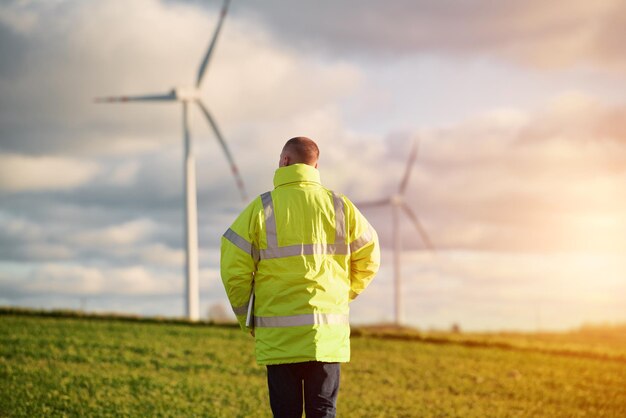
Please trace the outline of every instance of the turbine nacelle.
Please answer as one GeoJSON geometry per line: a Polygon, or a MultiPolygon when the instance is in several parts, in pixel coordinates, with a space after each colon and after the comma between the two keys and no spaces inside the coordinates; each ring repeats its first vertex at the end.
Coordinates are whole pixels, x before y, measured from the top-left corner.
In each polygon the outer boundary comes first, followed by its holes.
{"type": "Polygon", "coordinates": [[[199,90],[195,88],[191,87],[176,87],[171,90],[171,94],[175,100],[182,101],[196,101],[201,98],[199,90]]]}
{"type": "Polygon", "coordinates": [[[397,194],[392,196],[389,198],[389,203],[393,205],[400,206],[404,202],[404,198],[401,194],[397,194]]]}

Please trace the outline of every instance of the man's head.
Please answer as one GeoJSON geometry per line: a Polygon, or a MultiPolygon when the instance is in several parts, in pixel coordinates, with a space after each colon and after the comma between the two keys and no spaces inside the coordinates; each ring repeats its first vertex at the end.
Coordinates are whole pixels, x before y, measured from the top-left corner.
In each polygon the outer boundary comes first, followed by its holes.
{"type": "Polygon", "coordinates": [[[280,153],[279,167],[289,166],[289,165],[301,163],[313,166],[313,167],[317,168],[319,155],[319,149],[316,143],[311,139],[304,137],[294,137],[287,141],[282,150],[281,155],[280,153]]]}

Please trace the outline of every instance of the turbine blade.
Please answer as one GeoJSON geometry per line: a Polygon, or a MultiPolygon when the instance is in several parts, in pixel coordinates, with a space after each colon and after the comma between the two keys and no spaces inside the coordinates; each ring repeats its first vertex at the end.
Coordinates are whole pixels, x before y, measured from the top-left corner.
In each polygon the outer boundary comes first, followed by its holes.
{"type": "Polygon", "coordinates": [[[425,230],[421,224],[418,218],[412,210],[404,203],[402,203],[401,206],[404,211],[413,222],[421,237],[426,247],[430,250],[434,252],[435,250],[434,246],[432,243],[425,230]]]}
{"type": "Polygon", "coordinates": [[[403,194],[406,189],[413,166],[413,164],[417,156],[418,148],[418,139],[414,139],[411,151],[407,164],[404,175],[399,188],[399,194],[403,194]]]}
{"type": "Polygon", "coordinates": [[[121,96],[105,97],[97,98],[94,100],[98,103],[120,102],[141,101],[176,101],[177,99],[174,91],[166,94],[157,94],[134,96],[121,96]]]}
{"type": "Polygon", "coordinates": [[[190,136],[189,123],[188,110],[188,106],[187,102],[183,102],[183,131],[185,143],[185,147],[188,148],[190,144],[190,136]]]}
{"type": "Polygon", "coordinates": [[[378,207],[386,205],[391,203],[391,199],[387,198],[379,200],[364,202],[359,202],[355,203],[355,206],[360,209],[367,208],[378,207]]]}
{"type": "Polygon", "coordinates": [[[230,0],[225,0],[221,10],[219,21],[207,51],[201,63],[198,73],[196,85],[196,88],[199,88],[203,77],[206,71],[207,66],[218,38],[221,28],[227,12],[230,0]]]}
{"type": "Polygon", "coordinates": [[[197,100],[196,102],[204,114],[210,125],[216,135],[219,142],[223,150],[230,165],[232,173],[235,178],[236,183],[241,194],[243,202],[247,201],[247,197],[243,180],[236,165],[227,145],[217,125],[208,110],[200,100],[197,100]]]}

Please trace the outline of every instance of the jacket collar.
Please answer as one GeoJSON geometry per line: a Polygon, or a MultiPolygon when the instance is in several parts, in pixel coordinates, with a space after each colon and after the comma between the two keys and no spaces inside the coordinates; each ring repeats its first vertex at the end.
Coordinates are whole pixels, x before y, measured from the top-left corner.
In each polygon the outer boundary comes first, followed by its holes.
{"type": "Polygon", "coordinates": [[[275,188],[289,183],[304,182],[312,182],[321,184],[319,171],[315,167],[305,164],[295,164],[278,168],[275,173],[273,181],[275,188]]]}

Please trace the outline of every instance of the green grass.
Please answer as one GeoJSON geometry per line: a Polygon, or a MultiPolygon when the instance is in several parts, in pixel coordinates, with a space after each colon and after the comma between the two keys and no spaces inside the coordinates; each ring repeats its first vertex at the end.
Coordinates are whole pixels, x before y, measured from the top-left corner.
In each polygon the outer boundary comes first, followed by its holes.
{"type": "MultiPolygon", "coordinates": [[[[270,417],[264,369],[255,365],[252,338],[232,327],[135,320],[42,316],[3,312],[0,316],[0,416],[15,417],[157,416],[270,417]]],[[[457,336],[436,341],[394,338],[358,331],[352,343],[352,362],[343,366],[338,417],[625,417],[626,411],[626,362],[620,357],[597,357],[564,355],[558,351],[535,351],[489,344],[469,345],[457,336]]]]}
{"type": "Polygon", "coordinates": [[[626,324],[618,325],[588,325],[575,330],[564,332],[544,332],[536,333],[524,332],[458,333],[435,331],[423,332],[409,328],[399,329],[395,327],[377,326],[362,327],[354,330],[353,335],[399,340],[416,341],[437,344],[454,344],[472,347],[489,347],[509,350],[555,354],[566,356],[612,360],[626,362],[626,324]]]}

